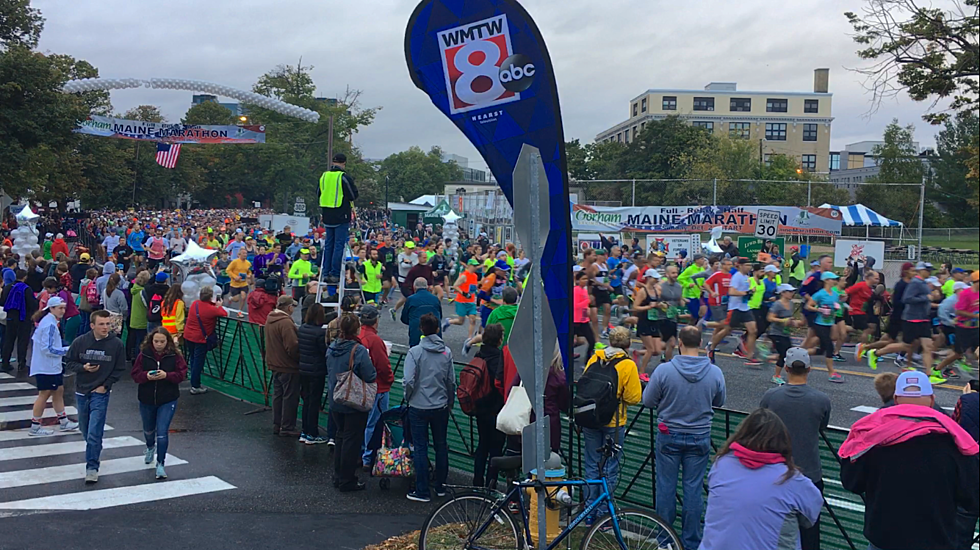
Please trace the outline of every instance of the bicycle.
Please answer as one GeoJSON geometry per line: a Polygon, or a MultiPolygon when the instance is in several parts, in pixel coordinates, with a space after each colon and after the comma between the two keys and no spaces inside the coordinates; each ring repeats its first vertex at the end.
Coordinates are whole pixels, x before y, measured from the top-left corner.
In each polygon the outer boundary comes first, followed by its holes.
{"type": "MultiPolygon", "coordinates": [[[[492,458],[491,464],[506,475],[508,490],[506,494],[487,488],[447,486],[453,493],[451,498],[432,511],[423,524],[419,538],[419,550],[522,550],[535,548],[529,526],[529,511],[525,501],[526,490],[545,491],[550,506],[558,506],[558,496],[562,489],[573,487],[584,489],[596,486],[601,487],[601,495],[569,519],[566,526],[547,546],[547,550],[555,550],[583,522],[598,512],[607,512],[592,524],[580,542],[580,550],[683,550],[682,542],[669,524],[655,514],[638,509],[617,507],[604,476],[597,480],[571,479],[562,481],[516,480],[521,471],[521,456],[492,458]],[[519,527],[515,522],[518,514],[522,522],[519,527]],[[455,489],[465,489],[458,495],[455,489]]],[[[609,438],[602,449],[599,471],[604,473],[606,461],[622,449],[609,438]]]]}

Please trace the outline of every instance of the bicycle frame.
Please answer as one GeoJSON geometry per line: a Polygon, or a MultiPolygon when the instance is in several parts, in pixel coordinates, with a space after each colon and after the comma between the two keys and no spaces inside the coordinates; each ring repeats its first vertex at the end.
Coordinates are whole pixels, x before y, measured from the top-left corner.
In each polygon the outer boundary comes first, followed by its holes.
{"type": "MultiPolygon", "coordinates": [[[[523,525],[524,541],[528,548],[534,548],[529,525],[529,511],[524,502],[523,489],[534,489],[539,487],[545,490],[549,487],[578,487],[601,486],[602,490],[601,494],[575,517],[547,547],[547,550],[555,550],[562,541],[583,521],[601,506],[605,504],[612,519],[615,534],[621,549],[626,550],[626,546],[621,533],[615,511],[615,505],[605,479],[599,480],[580,480],[529,482],[513,482],[513,486],[507,494],[494,505],[487,519],[471,536],[466,547],[475,550],[483,550],[480,546],[474,545],[472,541],[479,538],[488,527],[498,512],[509,513],[503,509],[505,505],[516,497],[520,508],[523,525]]],[[[531,496],[536,499],[536,494],[531,496]]]]}

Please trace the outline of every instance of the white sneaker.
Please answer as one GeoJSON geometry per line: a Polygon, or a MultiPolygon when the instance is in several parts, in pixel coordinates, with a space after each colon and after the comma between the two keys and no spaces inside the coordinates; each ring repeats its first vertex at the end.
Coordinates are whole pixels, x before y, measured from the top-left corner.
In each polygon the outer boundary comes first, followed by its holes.
{"type": "Polygon", "coordinates": [[[98,470],[86,470],[86,474],[84,479],[86,484],[92,484],[98,482],[98,470]]]}
{"type": "Polygon", "coordinates": [[[202,386],[203,387],[191,387],[190,392],[191,395],[197,395],[207,393],[208,389],[207,388],[202,386]]]}
{"type": "Polygon", "coordinates": [[[59,427],[60,431],[70,431],[77,430],[79,426],[78,422],[74,422],[67,419],[61,421],[59,427]]]}
{"type": "Polygon", "coordinates": [[[32,424],[28,432],[30,436],[48,436],[53,435],[53,431],[48,429],[42,428],[40,424],[32,424]]]}

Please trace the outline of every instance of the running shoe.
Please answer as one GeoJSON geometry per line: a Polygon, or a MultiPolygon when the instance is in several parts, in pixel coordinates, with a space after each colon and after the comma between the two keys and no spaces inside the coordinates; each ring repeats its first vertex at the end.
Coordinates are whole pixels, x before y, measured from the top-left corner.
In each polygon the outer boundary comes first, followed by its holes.
{"type": "Polygon", "coordinates": [[[59,431],[70,431],[77,430],[79,426],[78,422],[72,421],[66,418],[59,421],[59,431]]]}
{"type": "Polygon", "coordinates": [[[668,361],[667,360],[665,354],[662,354],[660,357],[660,363],[664,363],[668,361]]]}
{"type": "Polygon", "coordinates": [[[929,377],[930,383],[934,385],[941,384],[945,383],[947,380],[939,371],[933,370],[929,377]]]}
{"type": "Polygon", "coordinates": [[[53,431],[48,429],[42,428],[40,424],[32,424],[29,430],[28,434],[31,436],[48,436],[53,435],[53,431]]]}
{"type": "Polygon", "coordinates": [[[711,349],[707,350],[707,355],[711,363],[716,364],[715,354],[715,350],[711,349]]]}
{"type": "Polygon", "coordinates": [[[745,361],[745,366],[760,366],[762,365],[762,361],[758,359],[754,358],[750,358],[745,361]]]}
{"type": "Polygon", "coordinates": [[[955,367],[965,372],[972,373],[974,372],[974,368],[966,361],[961,359],[954,363],[955,367]]]}
{"type": "Polygon", "coordinates": [[[756,349],[758,354],[763,357],[767,357],[771,354],[771,350],[769,346],[761,341],[756,341],[756,349]]]}
{"type": "Polygon", "coordinates": [[[430,498],[421,496],[414,492],[411,492],[406,495],[407,499],[412,501],[426,503],[430,502],[430,498]]]}
{"type": "Polygon", "coordinates": [[[389,311],[392,321],[396,321],[397,320],[396,315],[396,311],[394,308],[390,308],[389,311]]]}
{"type": "Polygon", "coordinates": [[[155,478],[158,480],[163,480],[167,479],[167,475],[164,468],[164,464],[157,464],[155,472],[155,478]]]}
{"type": "Polygon", "coordinates": [[[472,347],[471,340],[467,339],[463,344],[462,349],[464,355],[468,355],[470,352],[472,347]]]}
{"type": "Polygon", "coordinates": [[[84,480],[86,484],[93,484],[98,482],[99,475],[97,470],[88,470],[87,468],[84,480]]]}
{"type": "Polygon", "coordinates": [[[600,338],[604,339],[608,339],[609,335],[609,331],[607,330],[602,330],[600,334],[600,338]]]}
{"type": "Polygon", "coordinates": [[[304,433],[301,433],[298,439],[299,444],[300,443],[308,443],[308,442],[310,438],[311,437],[304,433]]]}
{"type": "Polygon", "coordinates": [[[304,444],[313,445],[324,444],[328,443],[328,440],[320,436],[316,436],[312,437],[308,437],[304,444]]]}
{"type": "Polygon", "coordinates": [[[326,443],[327,446],[330,447],[334,447],[335,445],[335,441],[333,438],[329,438],[326,443]]]}
{"type": "Polygon", "coordinates": [[[838,354],[834,354],[833,358],[832,358],[834,362],[846,362],[846,360],[841,354],[837,353],[838,354]]]}
{"type": "Polygon", "coordinates": [[[645,372],[638,375],[639,379],[642,383],[648,383],[650,379],[650,374],[645,372]]]}
{"type": "Polygon", "coordinates": [[[945,379],[951,379],[955,380],[960,378],[959,373],[954,368],[950,367],[946,367],[941,374],[945,379]]]}
{"type": "Polygon", "coordinates": [[[444,335],[445,334],[451,324],[449,318],[443,318],[441,324],[441,331],[444,335]]]}
{"type": "Polygon", "coordinates": [[[903,356],[897,356],[894,361],[894,363],[897,367],[905,369],[908,365],[907,359],[903,356]]]}
{"type": "Polygon", "coordinates": [[[856,347],[856,356],[858,360],[862,360],[864,357],[866,350],[866,345],[863,343],[858,343],[856,347]]]}
{"type": "Polygon", "coordinates": [[[150,464],[153,462],[156,451],[156,447],[146,448],[144,455],[144,464],[150,464]]]}
{"type": "Polygon", "coordinates": [[[828,377],[828,380],[833,383],[842,383],[845,381],[844,380],[843,376],[839,373],[835,372],[828,377]]]}
{"type": "Polygon", "coordinates": [[[922,360],[922,355],[918,353],[913,353],[912,357],[912,361],[916,363],[920,363],[922,360]]]}
{"type": "Polygon", "coordinates": [[[780,377],[776,376],[772,376],[770,381],[774,384],[779,385],[783,385],[786,383],[784,379],[780,377]]]}
{"type": "Polygon", "coordinates": [[[734,355],[741,358],[747,358],[747,355],[743,352],[741,347],[737,347],[733,352],[733,356],[734,355]]]}
{"type": "Polygon", "coordinates": [[[867,357],[869,366],[872,370],[876,370],[877,366],[878,358],[875,350],[867,350],[867,357]]]}

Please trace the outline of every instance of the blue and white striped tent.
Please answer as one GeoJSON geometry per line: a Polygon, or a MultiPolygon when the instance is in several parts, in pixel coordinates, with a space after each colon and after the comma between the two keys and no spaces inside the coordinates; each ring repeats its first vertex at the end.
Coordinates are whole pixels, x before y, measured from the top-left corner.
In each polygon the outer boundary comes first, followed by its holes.
{"type": "Polygon", "coordinates": [[[901,222],[889,219],[860,204],[845,206],[839,206],[824,204],[820,208],[831,208],[841,212],[844,225],[851,226],[904,226],[901,222]]]}

